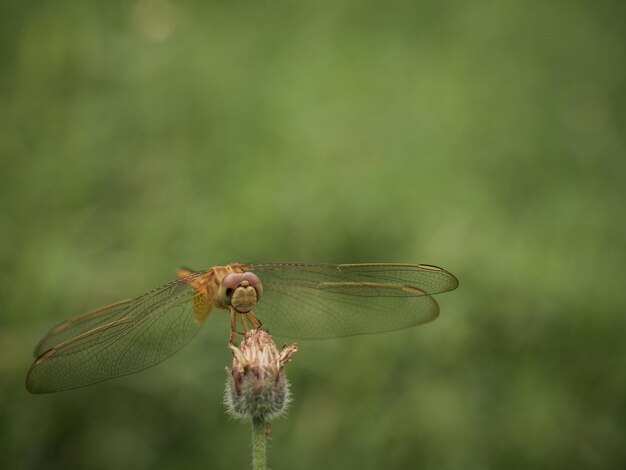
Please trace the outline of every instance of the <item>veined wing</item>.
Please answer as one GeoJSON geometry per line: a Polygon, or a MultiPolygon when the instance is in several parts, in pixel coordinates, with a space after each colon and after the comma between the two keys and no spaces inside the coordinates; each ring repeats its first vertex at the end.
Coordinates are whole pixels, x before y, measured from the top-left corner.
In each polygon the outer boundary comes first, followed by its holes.
{"type": "Polygon", "coordinates": [[[34,352],[35,357],[39,357],[44,353],[55,346],[60,344],[81,334],[102,325],[113,322],[119,319],[121,314],[127,309],[132,302],[136,301],[135,297],[107,305],[77,316],[70,319],[54,327],[37,345],[34,352]]]}
{"type": "Polygon", "coordinates": [[[177,279],[141,296],[113,304],[66,321],[55,328],[41,341],[36,351],[41,353],[30,369],[26,382],[28,390],[34,393],[45,393],[77,388],[139,371],[157,364],[177,351],[194,337],[210,310],[210,303],[190,284],[195,278],[206,276],[206,272],[197,272],[183,278],[177,279]]]}
{"type": "Polygon", "coordinates": [[[414,326],[434,320],[438,316],[439,306],[431,295],[455,289],[459,281],[450,273],[440,268],[428,265],[383,263],[334,265],[326,264],[245,263],[246,269],[255,272],[262,280],[265,293],[254,309],[264,326],[275,334],[296,338],[327,338],[383,332],[414,326]]]}

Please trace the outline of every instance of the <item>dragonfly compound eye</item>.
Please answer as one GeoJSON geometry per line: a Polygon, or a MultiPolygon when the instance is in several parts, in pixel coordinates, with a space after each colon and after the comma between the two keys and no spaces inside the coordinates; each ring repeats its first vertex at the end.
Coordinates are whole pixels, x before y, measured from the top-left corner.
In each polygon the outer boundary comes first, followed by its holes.
{"type": "Polygon", "coordinates": [[[243,275],[243,280],[248,281],[250,286],[254,288],[257,294],[257,300],[261,298],[263,291],[263,287],[261,281],[257,275],[251,272],[245,272],[243,275]]]}
{"type": "Polygon", "coordinates": [[[259,299],[262,293],[262,287],[260,279],[253,273],[247,272],[243,274],[232,273],[225,276],[220,285],[218,294],[220,303],[225,307],[231,306],[237,311],[241,313],[246,313],[250,311],[259,299]]]}

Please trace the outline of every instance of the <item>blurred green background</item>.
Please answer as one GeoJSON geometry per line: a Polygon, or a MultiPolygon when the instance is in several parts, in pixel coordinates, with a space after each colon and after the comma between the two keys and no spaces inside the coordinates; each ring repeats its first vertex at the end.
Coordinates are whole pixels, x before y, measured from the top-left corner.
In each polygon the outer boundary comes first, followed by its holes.
{"type": "Polygon", "coordinates": [[[418,262],[441,265],[459,276],[461,288],[439,298],[443,314],[435,323],[399,332],[326,341],[305,341],[287,370],[295,398],[288,417],[274,423],[269,462],[274,469],[626,468],[625,171],[626,79],[623,2],[329,2],[81,1],[29,2],[1,0],[0,19],[0,467],[10,469],[52,468],[143,469],[248,468],[249,426],[227,418],[221,403],[228,353],[226,314],[213,314],[197,339],[171,359],[146,372],[76,391],[42,396],[29,395],[23,386],[35,343],[53,324],[88,309],[139,293],[171,279],[179,264],[201,269],[231,261],[418,262]]]}

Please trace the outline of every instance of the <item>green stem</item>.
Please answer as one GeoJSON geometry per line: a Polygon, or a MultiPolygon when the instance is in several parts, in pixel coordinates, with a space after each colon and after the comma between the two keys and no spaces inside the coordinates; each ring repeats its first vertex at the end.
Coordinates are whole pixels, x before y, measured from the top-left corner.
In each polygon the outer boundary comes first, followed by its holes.
{"type": "Polygon", "coordinates": [[[262,418],[253,418],[252,423],[252,442],[253,464],[252,466],[253,470],[266,470],[266,438],[265,420],[262,418]]]}

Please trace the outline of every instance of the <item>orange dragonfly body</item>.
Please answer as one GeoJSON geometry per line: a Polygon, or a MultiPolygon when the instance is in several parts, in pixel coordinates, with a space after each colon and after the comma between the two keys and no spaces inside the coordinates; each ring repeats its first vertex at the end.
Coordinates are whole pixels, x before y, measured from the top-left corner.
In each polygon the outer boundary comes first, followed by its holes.
{"type": "Polygon", "coordinates": [[[455,289],[459,281],[446,270],[432,265],[387,263],[350,264],[232,263],[196,272],[183,268],[179,269],[177,279],[137,297],[126,299],[72,318],[56,326],[40,341],[35,350],[36,359],[27,375],[26,386],[33,393],[46,393],[82,387],[113,378],[137,372],[157,364],[177,351],[193,338],[213,308],[230,311],[231,319],[230,341],[234,340],[237,320],[246,329],[249,323],[252,328],[265,327],[274,334],[295,338],[329,338],[382,332],[405,328],[432,321],[438,316],[439,308],[432,295],[455,289]]]}

